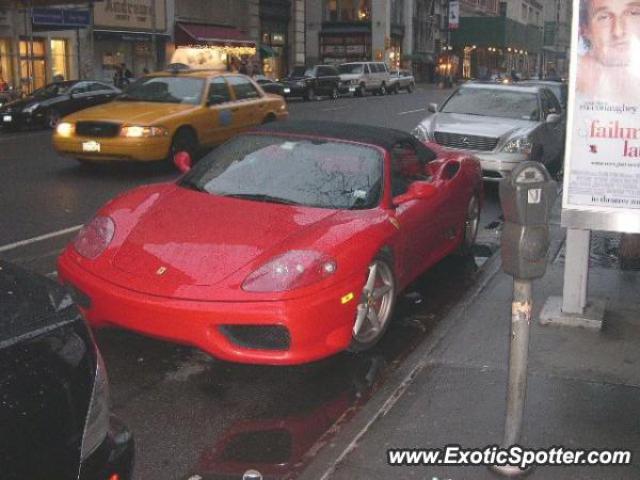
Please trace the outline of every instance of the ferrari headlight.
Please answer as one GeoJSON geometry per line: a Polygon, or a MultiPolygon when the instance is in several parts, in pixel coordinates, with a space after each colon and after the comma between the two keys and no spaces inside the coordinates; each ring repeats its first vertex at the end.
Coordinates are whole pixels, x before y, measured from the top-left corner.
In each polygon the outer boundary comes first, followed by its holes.
{"type": "Polygon", "coordinates": [[[160,127],[138,126],[125,126],[121,128],[120,135],[125,137],[132,138],[139,138],[158,137],[167,136],[168,134],[167,129],[160,127]]]}
{"type": "Polygon", "coordinates": [[[508,153],[519,153],[530,154],[532,150],[533,145],[531,141],[528,137],[518,137],[513,139],[512,139],[503,147],[502,151],[508,153]]]}
{"type": "Polygon", "coordinates": [[[70,137],[75,131],[75,125],[71,123],[67,122],[59,122],[56,128],[56,132],[59,136],[64,137],[70,137]]]}
{"type": "Polygon", "coordinates": [[[111,242],[115,234],[115,224],[112,218],[107,216],[97,216],[80,230],[73,242],[73,246],[77,253],[86,258],[91,260],[95,259],[103,253],[111,242]]]}
{"type": "Polygon", "coordinates": [[[429,133],[427,128],[421,124],[417,125],[412,132],[412,135],[422,142],[426,142],[430,141],[429,133]]]}
{"type": "Polygon", "coordinates": [[[333,258],[320,252],[304,250],[292,250],[274,258],[250,274],[243,283],[242,289],[249,292],[270,292],[287,291],[313,284],[333,275],[337,269],[337,263],[333,258]]]}
{"type": "Polygon", "coordinates": [[[23,113],[31,114],[32,113],[41,105],[37,102],[32,104],[31,104],[26,107],[23,109],[23,113]]]}

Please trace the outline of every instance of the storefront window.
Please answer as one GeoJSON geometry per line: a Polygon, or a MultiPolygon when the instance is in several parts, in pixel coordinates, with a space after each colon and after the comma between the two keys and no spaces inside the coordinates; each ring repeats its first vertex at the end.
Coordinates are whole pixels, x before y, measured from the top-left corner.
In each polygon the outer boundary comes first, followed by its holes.
{"type": "Polygon", "coordinates": [[[10,55],[10,40],[6,39],[0,39],[0,91],[4,91],[8,89],[12,82],[13,77],[12,66],[10,55]]]}
{"type": "Polygon", "coordinates": [[[68,58],[67,51],[67,41],[63,39],[52,39],[50,43],[52,66],[52,76],[54,80],[58,80],[62,79],[69,80],[68,58]]]}
{"type": "Polygon", "coordinates": [[[21,40],[19,44],[20,60],[20,78],[22,91],[26,93],[30,93],[36,89],[43,87],[46,83],[46,71],[45,48],[45,42],[41,39],[34,39],[33,42],[25,40],[21,40]]]}

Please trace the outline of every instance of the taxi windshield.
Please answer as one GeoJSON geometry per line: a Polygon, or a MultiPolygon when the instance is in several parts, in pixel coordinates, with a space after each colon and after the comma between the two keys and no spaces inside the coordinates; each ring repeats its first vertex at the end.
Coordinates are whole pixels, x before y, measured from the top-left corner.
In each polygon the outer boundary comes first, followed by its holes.
{"type": "Polygon", "coordinates": [[[124,94],[119,97],[120,100],[129,101],[137,101],[167,103],[178,103],[195,105],[200,103],[204,84],[204,80],[200,78],[172,77],[146,77],[141,79],[130,85],[124,94]]]}
{"type": "Polygon", "coordinates": [[[315,138],[289,138],[282,136],[254,135],[249,134],[238,136],[214,150],[201,160],[178,184],[183,187],[218,195],[262,202],[335,209],[363,209],[372,208],[378,204],[381,195],[382,181],[382,156],[377,150],[371,147],[315,138]]]}

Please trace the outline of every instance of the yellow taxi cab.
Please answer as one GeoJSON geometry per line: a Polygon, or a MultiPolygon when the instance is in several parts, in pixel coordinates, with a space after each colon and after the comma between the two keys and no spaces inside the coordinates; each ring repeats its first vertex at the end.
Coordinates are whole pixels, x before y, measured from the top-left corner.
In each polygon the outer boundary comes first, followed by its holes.
{"type": "Polygon", "coordinates": [[[281,96],[265,93],[257,83],[245,75],[234,73],[176,68],[146,76],[131,84],[125,93],[110,103],[80,111],[62,119],[53,134],[53,145],[58,153],[76,158],[81,161],[104,161],[119,160],[152,161],[170,159],[179,151],[185,151],[193,155],[201,147],[215,146],[240,132],[262,123],[286,118],[288,114],[286,102],[281,96]]]}

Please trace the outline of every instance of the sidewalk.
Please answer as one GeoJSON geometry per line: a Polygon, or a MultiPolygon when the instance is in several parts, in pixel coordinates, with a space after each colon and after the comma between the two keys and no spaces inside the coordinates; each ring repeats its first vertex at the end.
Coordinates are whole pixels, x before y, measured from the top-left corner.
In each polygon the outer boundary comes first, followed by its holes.
{"type": "MultiPolygon", "coordinates": [[[[429,467],[387,466],[387,448],[442,448],[448,444],[459,444],[466,449],[501,444],[504,426],[512,279],[500,271],[500,261],[498,253],[487,264],[479,285],[466,301],[451,312],[431,339],[412,354],[389,382],[313,461],[301,476],[305,479],[423,479],[432,480],[501,479],[484,467],[429,467]]],[[[640,275],[611,268],[591,267],[589,294],[609,299],[603,332],[542,326],[538,322],[538,315],[547,297],[561,294],[564,268],[561,252],[565,231],[559,227],[556,208],[556,225],[552,227],[553,244],[546,277],[534,282],[534,319],[531,330],[527,395],[521,446],[540,448],[559,446],[578,449],[631,449],[634,453],[633,464],[628,466],[591,467],[577,466],[562,467],[554,466],[536,467],[527,478],[543,480],[634,479],[640,478],[640,305],[640,275]]]]}

